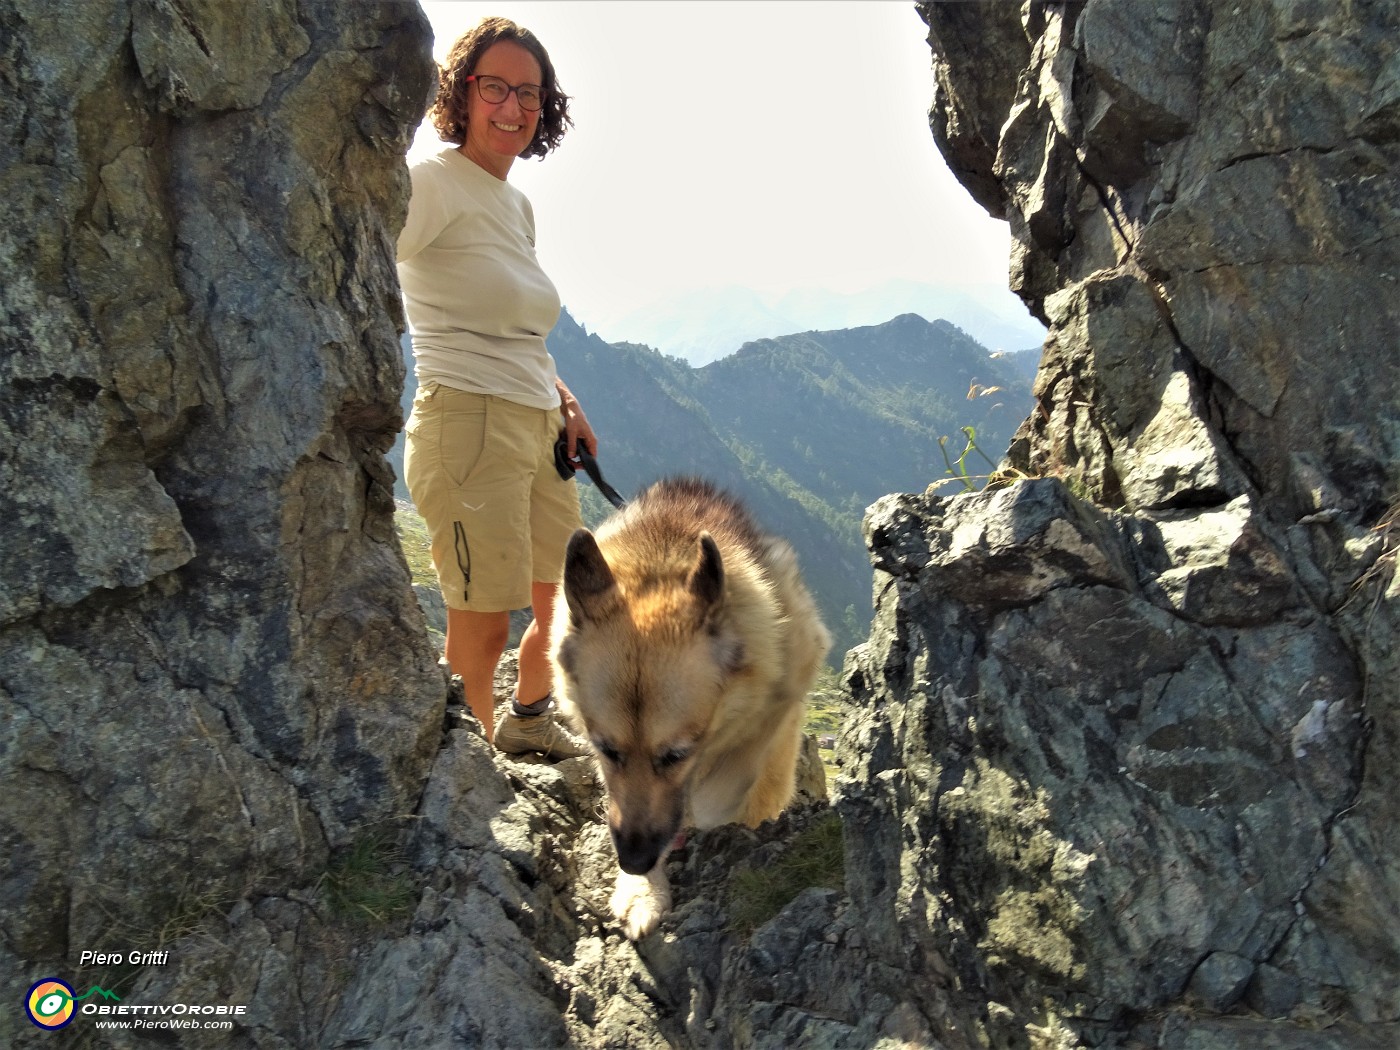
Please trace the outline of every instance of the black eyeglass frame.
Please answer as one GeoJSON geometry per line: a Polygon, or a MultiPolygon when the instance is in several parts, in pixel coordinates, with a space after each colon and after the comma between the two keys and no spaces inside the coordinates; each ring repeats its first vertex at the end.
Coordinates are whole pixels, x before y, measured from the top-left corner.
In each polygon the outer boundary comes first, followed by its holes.
{"type": "Polygon", "coordinates": [[[541,85],[526,83],[511,85],[502,78],[490,75],[479,75],[473,74],[464,78],[468,82],[476,82],[479,97],[491,104],[500,104],[514,92],[521,108],[529,112],[538,112],[543,108],[549,97],[549,91],[541,85]],[[506,93],[500,100],[496,101],[486,98],[482,90],[482,81],[492,81],[504,86],[506,93]],[[539,106],[532,107],[526,104],[520,93],[521,89],[535,89],[539,97],[539,106]]]}

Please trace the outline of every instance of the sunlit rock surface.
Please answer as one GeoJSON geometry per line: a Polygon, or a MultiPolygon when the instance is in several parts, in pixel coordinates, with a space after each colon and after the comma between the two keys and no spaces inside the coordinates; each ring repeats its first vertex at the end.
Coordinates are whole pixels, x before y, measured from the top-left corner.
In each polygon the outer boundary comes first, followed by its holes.
{"type": "MultiPolygon", "coordinates": [[[[834,801],[808,798],[774,825],[697,834],[670,861],[677,906],[656,935],[632,946],[607,918],[612,865],[597,775],[586,759],[551,765],[496,756],[444,681],[396,543],[385,451],[399,422],[401,316],[391,254],[408,190],[402,157],[431,87],[430,30],[414,3],[73,3],[0,0],[0,289],[0,778],[2,1043],[52,1043],[14,1007],[42,976],[118,988],[127,1003],[245,1003],[231,1031],[162,1034],[185,1047],[927,1047],[1388,1048],[1400,1043],[1400,874],[1390,843],[1400,815],[1389,777],[1400,762],[1400,587],[1394,576],[1398,458],[1400,18],[1393,5],[1201,1],[923,4],[934,60],[932,135],[974,198],[1012,225],[1011,284],[1050,328],[1032,413],[1009,451],[1006,486],[979,493],[890,495],[867,514],[876,625],[845,665],[851,703],[834,801]],[[835,857],[839,877],[793,876],[786,908],[752,911],[743,879],[835,857]],[[79,951],[168,949],[165,965],[80,968],[79,951]]],[[[91,1046],[145,1046],[138,1032],[98,1032],[81,1016],[91,1046]]]]}

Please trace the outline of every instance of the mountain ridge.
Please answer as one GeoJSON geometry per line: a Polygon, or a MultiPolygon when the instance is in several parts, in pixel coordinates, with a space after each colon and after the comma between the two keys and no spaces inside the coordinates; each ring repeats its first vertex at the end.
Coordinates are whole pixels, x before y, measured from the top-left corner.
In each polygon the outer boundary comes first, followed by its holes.
{"type": "MultiPolygon", "coordinates": [[[[701,474],[745,500],[766,528],[787,538],[798,554],[819,605],[837,637],[832,661],[862,637],[869,620],[869,562],[859,531],[865,508],[888,491],[919,491],[948,474],[939,438],[951,437],[962,450],[961,426],[973,426],[979,448],[997,460],[1030,407],[1030,367],[1019,362],[1019,355],[995,356],[955,324],[905,313],[880,324],[830,332],[810,331],[750,341],[728,356],[699,367],[639,343],[611,343],[580,325],[566,309],[546,341],[562,376],[583,405],[600,440],[600,461],[611,483],[627,497],[665,475],[701,474]]],[[[612,510],[589,484],[581,488],[586,523],[595,525],[612,510]]],[[[411,369],[404,396],[405,414],[412,401],[411,351],[404,350],[411,369]]],[[[402,438],[389,457],[402,478],[402,438]]]]}
{"type": "Polygon", "coordinates": [[[747,287],[731,285],[693,289],[656,300],[620,316],[602,318],[586,326],[609,342],[633,342],[653,347],[699,366],[724,358],[748,342],[804,331],[831,331],[873,326],[903,313],[948,320],[990,349],[1017,351],[1041,345],[1044,328],[1004,287],[943,288],[909,280],[892,280],[855,292],[837,292],[826,289],[799,288],[776,294],[766,294],[747,287]]]}

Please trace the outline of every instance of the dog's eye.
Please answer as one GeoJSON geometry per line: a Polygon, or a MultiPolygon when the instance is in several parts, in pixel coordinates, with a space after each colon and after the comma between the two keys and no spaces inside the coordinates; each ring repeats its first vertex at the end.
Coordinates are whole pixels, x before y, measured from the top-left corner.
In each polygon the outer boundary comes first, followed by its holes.
{"type": "Polygon", "coordinates": [[[686,748],[673,748],[658,756],[656,764],[659,769],[664,769],[672,767],[686,760],[690,755],[690,750],[686,748]]]}
{"type": "Polygon", "coordinates": [[[602,741],[594,740],[593,745],[600,755],[607,761],[619,767],[623,765],[623,759],[620,753],[613,747],[607,743],[602,741]]]}

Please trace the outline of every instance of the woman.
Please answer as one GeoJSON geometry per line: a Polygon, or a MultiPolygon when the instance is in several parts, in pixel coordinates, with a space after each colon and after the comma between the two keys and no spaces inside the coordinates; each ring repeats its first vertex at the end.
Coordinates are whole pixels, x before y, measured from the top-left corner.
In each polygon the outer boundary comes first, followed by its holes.
{"type": "Polygon", "coordinates": [[[571,462],[580,441],[596,454],[598,442],[582,410],[558,376],[544,340],[562,309],[558,293],[535,259],[533,214],[529,200],[506,180],[516,157],[542,157],[557,146],[571,120],[547,53],[534,34],[503,18],[487,18],[455,43],[440,71],[439,90],[428,115],[449,149],[413,166],[410,210],[398,244],[398,267],[412,334],[418,392],[406,429],[405,481],[431,535],[432,556],[448,611],[445,655],[453,673],[461,676],[468,706],[500,750],[516,753],[534,749],[559,758],[586,753],[586,745],[557,722],[552,711],[549,627],[568,538],[581,523],[576,483],[559,478],[552,448],[562,428],[571,462]],[[508,638],[510,610],[529,605],[535,617],[520,642],[518,684],[509,715],[498,729],[493,724],[493,677],[508,638]]]}

